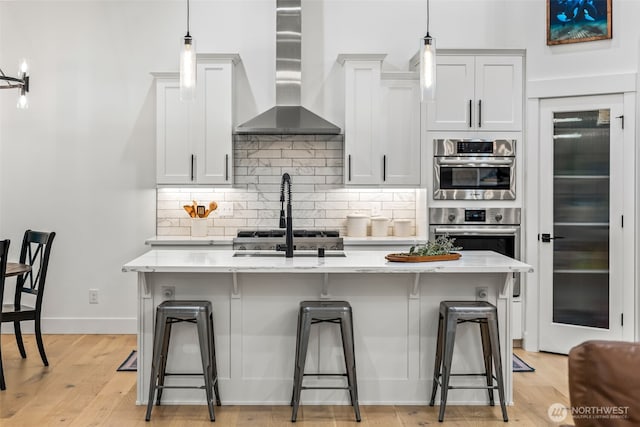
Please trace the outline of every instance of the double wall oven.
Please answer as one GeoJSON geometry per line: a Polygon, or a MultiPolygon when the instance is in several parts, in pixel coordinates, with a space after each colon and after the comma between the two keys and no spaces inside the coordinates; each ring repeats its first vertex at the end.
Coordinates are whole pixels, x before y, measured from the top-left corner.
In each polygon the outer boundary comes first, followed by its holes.
{"type": "Polygon", "coordinates": [[[515,140],[499,139],[494,140],[474,139],[435,139],[434,144],[433,200],[515,200],[516,196],[515,187],[516,178],[515,173],[515,140]]]}
{"type": "MultiPolygon", "coordinates": [[[[433,240],[439,236],[444,235],[455,238],[455,244],[466,250],[491,250],[516,259],[520,259],[520,222],[521,212],[520,208],[486,208],[473,207],[469,208],[429,208],[429,240],[433,240]]],[[[514,273],[513,297],[519,297],[521,290],[519,273],[514,273]]]]}

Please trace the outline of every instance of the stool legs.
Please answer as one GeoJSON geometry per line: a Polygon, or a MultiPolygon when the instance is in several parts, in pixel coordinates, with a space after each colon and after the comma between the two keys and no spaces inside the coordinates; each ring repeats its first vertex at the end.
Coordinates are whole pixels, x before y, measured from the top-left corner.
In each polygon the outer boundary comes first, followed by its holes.
{"type": "Polygon", "coordinates": [[[488,394],[489,398],[489,403],[491,407],[495,405],[494,399],[493,386],[493,374],[492,369],[493,365],[492,360],[492,348],[490,339],[488,323],[485,321],[480,321],[479,324],[481,335],[482,346],[486,380],[488,394]]]}
{"type": "Polygon", "coordinates": [[[198,327],[198,336],[201,353],[200,351],[201,356],[206,396],[210,420],[215,421],[214,407],[213,402],[213,367],[211,361],[211,353],[209,333],[210,331],[208,324],[210,320],[204,311],[197,314],[197,324],[205,327],[198,327]]]}
{"type": "Polygon", "coordinates": [[[216,359],[215,344],[215,339],[213,321],[213,314],[210,314],[207,324],[208,329],[209,343],[210,355],[210,359],[212,367],[212,371],[211,375],[213,383],[213,389],[215,394],[216,400],[216,406],[221,406],[220,395],[218,385],[218,376],[216,359]]]}
{"type": "Polygon", "coordinates": [[[444,353],[442,366],[441,387],[441,401],[439,411],[439,422],[443,421],[449,387],[449,382],[451,374],[452,359],[455,340],[457,323],[456,319],[449,317],[443,321],[447,324],[445,327],[443,347],[444,353]]]}
{"type": "Polygon", "coordinates": [[[149,389],[149,395],[145,420],[149,422],[153,405],[158,377],[159,368],[162,363],[160,359],[162,356],[162,350],[164,338],[165,324],[165,320],[162,315],[156,314],[155,328],[154,332],[151,373],[149,389]]]}
{"type": "Polygon", "coordinates": [[[296,352],[295,356],[293,389],[291,401],[292,411],[292,422],[296,422],[300,402],[302,389],[348,389],[351,403],[354,409],[356,420],[361,421],[358,398],[354,343],[353,321],[351,307],[347,302],[341,301],[332,302],[306,301],[301,303],[298,316],[296,340],[296,352]],[[344,374],[322,373],[305,374],[305,367],[311,324],[326,323],[339,324],[346,371],[344,374]],[[305,375],[317,376],[326,376],[341,375],[347,378],[347,387],[303,387],[303,380],[305,375]]]}
{"type": "Polygon", "coordinates": [[[311,317],[302,313],[300,316],[297,341],[298,342],[295,362],[294,385],[292,400],[292,404],[293,408],[291,421],[296,422],[302,388],[302,384],[304,369],[305,365],[311,324],[311,317]]]}
{"type": "Polygon", "coordinates": [[[430,406],[434,406],[437,389],[442,365],[443,343],[443,319],[442,315],[439,315],[437,334],[437,339],[435,357],[435,364],[433,372],[433,381],[431,398],[429,404],[430,406]]]}
{"type": "Polygon", "coordinates": [[[348,386],[351,399],[351,403],[354,409],[356,419],[359,423],[361,419],[359,408],[357,388],[356,368],[354,355],[355,355],[352,313],[350,312],[343,315],[340,324],[343,347],[343,351],[347,373],[348,386]]]}
{"type": "Polygon", "coordinates": [[[172,300],[164,302],[157,307],[154,332],[150,382],[149,387],[149,396],[145,420],[150,420],[155,397],[156,405],[160,405],[164,388],[205,389],[210,421],[215,421],[214,400],[217,406],[221,405],[216,364],[212,306],[209,301],[176,301],[172,300]],[[167,373],[167,362],[172,325],[181,322],[196,324],[202,367],[202,373],[167,373]],[[165,379],[166,375],[202,375],[204,380],[204,386],[177,385],[165,386],[165,379]]]}
{"type": "Polygon", "coordinates": [[[489,333],[490,337],[494,363],[495,365],[496,377],[498,384],[498,389],[502,413],[503,417],[503,421],[507,422],[508,418],[505,400],[503,373],[500,348],[498,326],[497,319],[494,318],[489,320],[489,333]]]}
{"type": "MultiPolygon", "coordinates": [[[[495,306],[492,311],[486,310],[479,316],[471,311],[464,313],[464,306],[456,309],[463,310],[462,314],[442,308],[447,303],[442,302],[438,321],[437,340],[431,397],[429,405],[434,406],[438,385],[442,386],[438,421],[443,422],[451,374],[452,360],[457,324],[465,322],[477,322],[480,328],[485,374],[478,374],[485,376],[490,406],[494,406],[494,387],[498,390],[503,419],[506,423],[508,419],[506,406],[498,327],[495,306]],[[494,370],[495,372],[496,386],[494,386],[494,370]]],[[[453,388],[466,388],[457,386],[453,388]]]]}

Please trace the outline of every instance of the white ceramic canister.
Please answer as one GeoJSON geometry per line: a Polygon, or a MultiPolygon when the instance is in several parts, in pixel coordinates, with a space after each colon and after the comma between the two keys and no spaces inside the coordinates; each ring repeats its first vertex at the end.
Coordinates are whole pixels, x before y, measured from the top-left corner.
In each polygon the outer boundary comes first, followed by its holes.
{"type": "Polygon", "coordinates": [[[207,237],[207,218],[191,218],[191,237],[207,237]]]}
{"type": "Polygon", "coordinates": [[[385,217],[371,217],[371,236],[376,237],[388,237],[388,229],[389,219],[385,217]]]}
{"type": "Polygon", "coordinates": [[[347,235],[351,237],[367,237],[367,229],[369,221],[369,217],[364,214],[354,213],[347,215],[347,235]]]}
{"type": "Polygon", "coordinates": [[[394,222],[394,236],[401,237],[406,237],[411,235],[411,220],[407,219],[396,219],[394,222]]]}

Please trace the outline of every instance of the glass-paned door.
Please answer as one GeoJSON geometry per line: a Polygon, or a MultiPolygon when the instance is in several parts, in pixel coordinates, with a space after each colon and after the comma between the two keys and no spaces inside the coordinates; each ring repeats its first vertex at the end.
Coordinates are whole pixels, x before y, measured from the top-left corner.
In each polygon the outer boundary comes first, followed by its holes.
{"type": "Polygon", "coordinates": [[[540,346],[542,350],[565,353],[572,347],[588,339],[620,339],[622,330],[620,324],[622,285],[619,247],[621,242],[622,185],[620,181],[622,160],[622,132],[615,118],[621,114],[622,98],[615,96],[556,99],[541,102],[541,129],[540,214],[541,232],[539,238],[541,269],[541,305],[540,346]]]}

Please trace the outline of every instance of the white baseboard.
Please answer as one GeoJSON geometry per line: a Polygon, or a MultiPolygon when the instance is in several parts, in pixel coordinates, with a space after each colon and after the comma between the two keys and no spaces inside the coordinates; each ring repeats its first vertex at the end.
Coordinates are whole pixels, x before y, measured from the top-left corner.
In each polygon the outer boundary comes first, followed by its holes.
{"type": "MultiPolygon", "coordinates": [[[[42,318],[42,330],[43,334],[137,334],[137,319],[135,318],[42,318]]],[[[21,328],[23,333],[33,333],[34,325],[34,321],[25,321],[21,323],[21,328]]],[[[9,333],[13,334],[13,323],[2,323],[2,333],[9,333]]]]}

